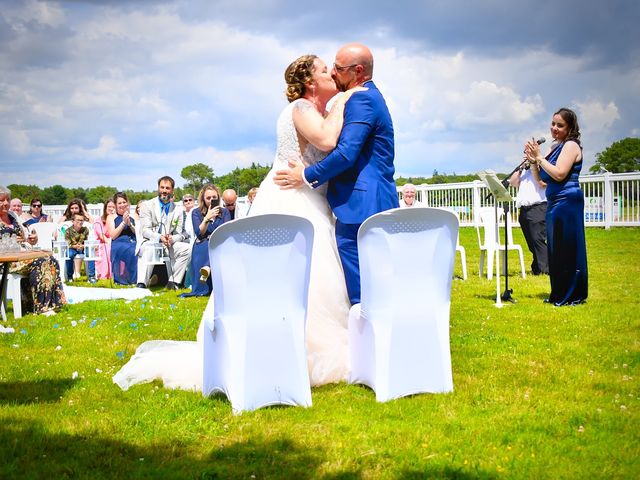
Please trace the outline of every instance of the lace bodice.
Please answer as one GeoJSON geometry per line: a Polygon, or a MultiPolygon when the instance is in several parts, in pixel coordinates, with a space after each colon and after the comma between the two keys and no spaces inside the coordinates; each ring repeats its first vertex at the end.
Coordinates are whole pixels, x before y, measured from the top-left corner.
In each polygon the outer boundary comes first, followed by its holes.
{"type": "Polygon", "coordinates": [[[323,159],[327,155],[312,145],[308,143],[303,154],[301,152],[297,132],[294,125],[292,115],[293,109],[298,102],[307,101],[303,99],[297,99],[289,104],[282,112],[277,123],[277,136],[278,140],[276,156],[274,162],[279,163],[278,167],[286,168],[289,160],[294,159],[301,160],[307,166],[314,164],[323,159]]]}

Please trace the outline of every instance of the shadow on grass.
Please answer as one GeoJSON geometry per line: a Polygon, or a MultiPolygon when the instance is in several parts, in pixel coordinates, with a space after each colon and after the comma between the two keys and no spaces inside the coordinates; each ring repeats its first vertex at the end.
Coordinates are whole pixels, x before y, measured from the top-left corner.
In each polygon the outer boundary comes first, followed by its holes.
{"type": "MultiPolygon", "coordinates": [[[[83,434],[51,433],[42,424],[9,418],[0,428],[0,478],[90,478],[94,479],[133,478],[186,478],[207,479],[230,478],[295,478],[300,479],[319,478],[318,470],[324,459],[324,451],[303,448],[291,439],[269,439],[257,438],[216,448],[206,444],[201,445],[202,456],[189,453],[189,446],[168,440],[142,446],[111,439],[97,437],[89,432],[83,434]]],[[[359,473],[345,472],[327,478],[360,478],[359,473]]]]}
{"type": "Polygon", "coordinates": [[[0,404],[9,405],[21,405],[39,403],[53,403],[58,402],[65,392],[71,388],[75,384],[77,380],[69,379],[43,379],[45,380],[16,382],[0,382],[0,404]]]}
{"type": "Polygon", "coordinates": [[[467,480],[493,479],[498,478],[498,474],[481,471],[476,473],[463,471],[460,469],[453,468],[448,466],[442,466],[440,467],[432,467],[423,471],[404,471],[397,477],[403,480],[434,479],[467,480]]]}

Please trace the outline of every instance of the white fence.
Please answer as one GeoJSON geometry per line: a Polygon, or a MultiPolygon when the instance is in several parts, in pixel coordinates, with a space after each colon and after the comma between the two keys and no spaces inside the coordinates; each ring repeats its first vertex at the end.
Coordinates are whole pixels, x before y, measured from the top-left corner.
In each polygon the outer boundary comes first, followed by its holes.
{"type": "MultiPolygon", "coordinates": [[[[630,173],[589,175],[581,176],[579,180],[585,196],[585,226],[603,226],[608,229],[612,226],[640,226],[640,171],[630,173]]],[[[461,226],[474,226],[476,221],[475,214],[480,207],[494,205],[493,198],[488,196],[488,189],[480,180],[471,182],[447,184],[421,185],[416,185],[416,199],[429,206],[451,208],[459,214],[461,226]]],[[[518,210],[513,202],[509,207],[516,226],[518,210]]],[[[511,194],[515,197],[517,191],[510,187],[511,194]]],[[[401,198],[400,187],[398,191],[401,198]]]]}
{"type": "MultiPolygon", "coordinates": [[[[640,226],[640,172],[615,174],[609,173],[581,176],[579,180],[585,196],[585,225],[609,228],[613,226],[640,226]]],[[[472,182],[430,185],[426,184],[416,186],[418,200],[429,206],[451,208],[459,214],[461,226],[475,226],[475,214],[479,207],[493,205],[493,199],[487,197],[489,191],[480,180],[472,182]]],[[[44,210],[55,222],[66,210],[66,205],[44,205],[44,210]]],[[[88,209],[92,216],[102,215],[103,204],[89,204],[88,209]]],[[[518,211],[513,203],[510,208],[516,226],[518,211]]],[[[238,198],[238,203],[245,203],[246,197],[238,198]]],[[[516,191],[511,187],[511,193],[515,197],[516,191]]],[[[24,211],[28,210],[29,206],[25,204],[24,211]]],[[[400,187],[398,191],[401,198],[400,187]]]]}

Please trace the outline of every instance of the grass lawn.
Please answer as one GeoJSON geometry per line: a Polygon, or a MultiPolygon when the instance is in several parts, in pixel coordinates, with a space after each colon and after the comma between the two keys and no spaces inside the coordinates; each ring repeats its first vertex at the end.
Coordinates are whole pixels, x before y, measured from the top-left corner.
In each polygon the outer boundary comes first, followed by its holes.
{"type": "MultiPolygon", "coordinates": [[[[640,228],[587,229],[590,293],[587,305],[556,308],[542,302],[549,292],[548,277],[519,278],[516,254],[510,254],[511,286],[518,304],[495,308],[495,282],[478,277],[479,252],[474,229],[461,229],[461,244],[466,247],[469,279],[453,281],[451,327],[454,393],[436,395],[424,394],[378,405],[372,391],[363,386],[340,384],[312,389],[312,408],[274,407],[234,416],[225,397],[204,398],[194,393],[168,390],[157,384],[140,385],[122,393],[110,380],[141,342],[150,339],[194,340],[205,299],[180,299],[175,292],[156,291],[158,295],[137,301],[90,302],[68,306],[54,317],[27,316],[14,322],[15,334],[0,335],[0,478],[341,478],[640,478],[640,299],[640,228]]],[[[527,269],[532,260],[519,229],[514,229],[516,240],[524,246],[527,269]]],[[[458,256],[455,271],[461,274],[458,256]]]]}

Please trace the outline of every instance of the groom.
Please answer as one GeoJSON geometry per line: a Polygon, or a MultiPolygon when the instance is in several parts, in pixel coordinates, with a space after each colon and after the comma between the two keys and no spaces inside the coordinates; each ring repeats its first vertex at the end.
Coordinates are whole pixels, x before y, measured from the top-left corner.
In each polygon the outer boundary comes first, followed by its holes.
{"type": "Polygon", "coordinates": [[[394,137],[392,121],[385,100],[371,79],[373,71],[373,57],[369,49],[362,44],[352,43],[341,47],[336,55],[331,74],[339,90],[345,91],[356,86],[363,86],[368,90],[355,93],[346,103],[343,128],[336,147],[326,158],[314,165],[305,168],[302,164],[290,163],[291,170],[277,171],[273,181],[284,189],[316,187],[328,182],[327,199],[336,217],[336,240],[345,276],[349,297],[352,305],[360,302],[360,279],[357,240],[358,227],[371,215],[399,206],[394,179],[394,137]]]}

